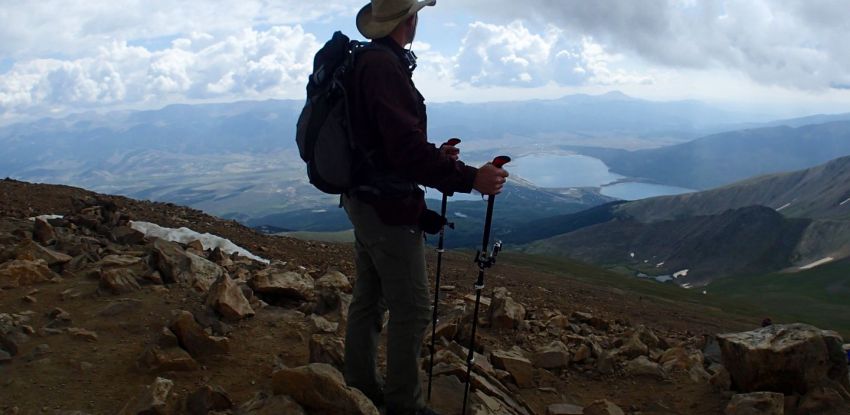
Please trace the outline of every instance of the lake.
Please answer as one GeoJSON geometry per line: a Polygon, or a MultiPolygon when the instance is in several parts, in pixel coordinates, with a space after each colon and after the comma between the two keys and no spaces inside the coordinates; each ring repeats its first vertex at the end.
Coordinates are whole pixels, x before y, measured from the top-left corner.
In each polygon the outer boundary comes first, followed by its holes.
{"type": "Polygon", "coordinates": [[[509,166],[510,171],[540,187],[549,188],[592,187],[601,187],[600,191],[604,195],[625,200],[635,200],[658,196],[680,194],[695,191],[691,189],[650,183],[621,181],[627,178],[610,171],[607,165],[599,159],[587,156],[574,154],[534,154],[516,159],[509,166]]]}

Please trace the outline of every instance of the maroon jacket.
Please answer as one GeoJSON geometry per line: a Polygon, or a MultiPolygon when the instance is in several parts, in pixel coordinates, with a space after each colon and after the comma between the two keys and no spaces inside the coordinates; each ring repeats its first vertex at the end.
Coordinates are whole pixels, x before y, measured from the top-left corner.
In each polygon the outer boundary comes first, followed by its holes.
{"type": "Polygon", "coordinates": [[[358,184],[369,185],[378,177],[389,175],[397,181],[409,183],[414,190],[400,195],[376,195],[365,192],[355,192],[353,196],[365,201],[373,206],[384,223],[391,225],[414,225],[419,223],[419,217],[425,209],[424,194],[416,185],[422,185],[446,192],[470,193],[472,189],[477,169],[442,155],[438,147],[427,141],[427,120],[424,99],[415,86],[411,78],[412,74],[405,61],[405,50],[390,38],[372,40],[385,47],[363,52],[358,56],[348,90],[352,132],[359,147],[372,152],[373,169],[366,169],[355,178],[358,184]]]}

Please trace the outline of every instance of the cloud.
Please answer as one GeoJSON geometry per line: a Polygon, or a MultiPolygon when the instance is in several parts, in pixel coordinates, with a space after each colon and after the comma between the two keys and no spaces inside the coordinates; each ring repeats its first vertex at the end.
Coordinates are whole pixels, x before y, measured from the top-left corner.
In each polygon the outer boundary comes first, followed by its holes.
{"type": "Polygon", "coordinates": [[[432,55],[427,56],[442,65],[451,64],[451,70],[440,69],[444,72],[448,72],[455,82],[464,83],[477,87],[508,86],[531,88],[553,83],[563,85],[600,84],[604,85],[652,82],[650,77],[614,68],[623,57],[607,53],[604,47],[589,37],[567,38],[564,32],[552,25],[547,25],[541,33],[534,33],[518,20],[506,25],[499,25],[477,22],[470,24],[457,54],[450,58],[432,55]]]}
{"type": "Polygon", "coordinates": [[[497,17],[510,20],[521,19],[538,24],[554,25],[571,37],[589,37],[604,45],[612,53],[638,59],[650,64],[671,68],[733,71],[743,73],[757,83],[808,90],[822,90],[850,83],[850,54],[846,53],[847,23],[850,19],[850,8],[844,0],[738,0],[716,1],[656,0],[638,1],[600,0],[527,0],[523,2],[500,1],[497,5],[473,0],[457,0],[457,6],[472,10],[475,15],[497,17]]]}
{"type": "Polygon", "coordinates": [[[190,99],[250,99],[300,95],[309,72],[313,54],[320,46],[315,37],[298,26],[275,26],[263,31],[248,29],[220,38],[204,33],[196,33],[173,40],[170,47],[156,52],[119,41],[100,48],[94,56],[68,60],[38,59],[17,63],[7,72],[0,76],[0,113],[30,113],[59,112],[69,109],[96,108],[119,104],[124,105],[142,104],[155,105],[190,99]]]}
{"type": "Polygon", "coordinates": [[[291,0],[226,0],[218,1],[196,0],[173,1],[167,0],[43,0],[38,2],[24,1],[4,1],[0,18],[0,56],[20,61],[49,57],[71,59],[89,56],[92,50],[114,41],[135,41],[176,37],[191,33],[208,33],[218,36],[239,31],[245,28],[265,28],[273,26],[288,26],[326,19],[338,15],[352,16],[364,0],[341,0],[330,2],[291,0]]]}

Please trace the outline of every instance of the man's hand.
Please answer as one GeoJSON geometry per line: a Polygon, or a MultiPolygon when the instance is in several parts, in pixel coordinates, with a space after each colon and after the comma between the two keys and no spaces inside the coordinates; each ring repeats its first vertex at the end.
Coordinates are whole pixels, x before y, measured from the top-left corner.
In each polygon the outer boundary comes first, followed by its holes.
{"type": "Polygon", "coordinates": [[[482,194],[487,195],[495,195],[500,193],[509,174],[506,170],[495,166],[491,163],[487,163],[478,170],[474,182],[473,188],[482,194]]]}
{"type": "Polygon", "coordinates": [[[449,158],[454,161],[458,161],[460,152],[459,148],[458,148],[453,145],[449,144],[444,144],[440,147],[440,151],[442,155],[449,158]]]}

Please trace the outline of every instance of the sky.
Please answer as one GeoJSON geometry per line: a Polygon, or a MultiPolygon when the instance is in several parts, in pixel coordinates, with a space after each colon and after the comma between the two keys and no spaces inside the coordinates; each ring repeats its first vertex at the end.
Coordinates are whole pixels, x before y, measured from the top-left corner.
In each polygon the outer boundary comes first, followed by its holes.
{"type": "MultiPolygon", "coordinates": [[[[844,0],[439,0],[436,6],[422,10],[414,50],[420,57],[414,80],[430,102],[453,101],[471,102],[553,98],[576,93],[598,94],[616,90],[635,97],[654,100],[696,99],[727,106],[794,114],[850,112],[850,8],[844,0]]],[[[28,1],[0,0],[0,123],[93,110],[155,108],[175,103],[218,102],[266,99],[302,99],[314,52],[337,30],[359,38],[353,18],[366,1],[242,0],[58,0],[28,1]]]]}

